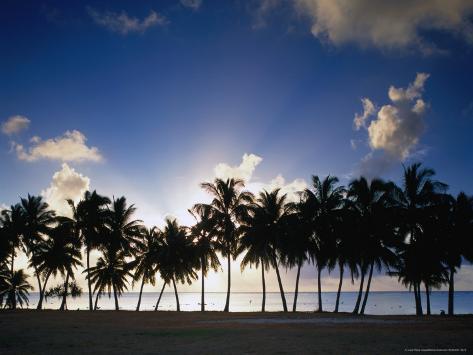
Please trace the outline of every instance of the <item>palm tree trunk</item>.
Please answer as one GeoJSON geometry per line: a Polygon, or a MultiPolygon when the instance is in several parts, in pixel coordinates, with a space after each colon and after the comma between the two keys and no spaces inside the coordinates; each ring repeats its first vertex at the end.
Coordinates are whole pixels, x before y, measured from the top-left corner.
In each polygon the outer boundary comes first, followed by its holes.
{"type": "Polygon", "coordinates": [[[140,309],[142,295],[144,284],[145,278],[143,275],[141,286],[140,285],[140,290],[138,302],[136,309],[136,311],[139,311],[140,309]]]}
{"type": "Polygon", "coordinates": [[[98,290],[96,297],[94,306],[93,310],[97,310],[97,306],[99,297],[101,293],[101,290],[98,290]]]}
{"type": "Polygon", "coordinates": [[[15,253],[15,249],[16,248],[12,247],[11,258],[11,275],[13,275],[14,271],[14,261],[15,253]]]}
{"type": "Polygon", "coordinates": [[[302,264],[301,260],[298,264],[298,268],[297,272],[296,281],[295,291],[293,305],[293,312],[296,312],[298,295],[299,280],[300,276],[300,272],[302,264]]]}
{"type": "Polygon", "coordinates": [[[277,262],[275,255],[273,255],[273,260],[275,267],[278,282],[281,296],[283,307],[284,312],[286,312],[288,311],[287,306],[285,295],[281,279],[277,262]]]}
{"type": "MultiPolygon", "coordinates": [[[[43,286],[42,284],[42,289],[40,289],[40,297],[38,302],[37,309],[40,310],[42,309],[42,305],[44,297],[44,292],[45,294],[47,282],[51,274],[51,271],[49,271],[46,277],[43,286]]],[[[40,282],[39,275],[38,277],[38,282],[40,282]]],[[[36,267],[35,268],[36,270],[36,267]]],[[[41,288],[41,285],[40,286],[41,288]]]]}
{"type": "Polygon", "coordinates": [[[266,290],[265,277],[264,263],[262,262],[261,262],[262,272],[262,287],[263,291],[262,300],[262,312],[265,312],[266,294],[266,290]]]}
{"type": "Polygon", "coordinates": [[[70,275],[68,271],[65,281],[64,286],[64,291],[61,304],[59,310],[63,311],[64,310],[65,310],[66,305],[66,301],[68,289],[68,284],[70,275]]]}
{"type": "Polygon", "coordinates": [[[448,315],[450,315],[450,316],[454,314],[454,272],[455,272],[454,268],[450,268],[449,286],[448,301],[448,315]]]}
{"type": "Polygon", "coordinates": [[[180,306],[177,290],[174,278],[172,278],[172,281],[174,289],[176,301],[177,311],[180,312],[180,306]]]}
{"type": "Polygon", "coordinates": [[[416,284],[417,288],[418,306],[418,315],[422,316],[423,314],[422,304],[422,300],[420,288],[420,282],[419,282],[416,284]]]}
{"type": "Polygon", "coordinates": [[[12,309],[15,310],[16,310],[17,306],[16,292],[16,288],[15,288],[11,291],[12,305],[12,309]]]}
{"type": "Polygon", "coordinates": [[[201,259],[201,279],[202,277],[201,284],[201,312],[204,312],[205,310],[205,296],[204,298],[205,286],[204,273],[205,261],[203,257],[201,259]]]}
{"type": "Polygon", "coordinates": [[[344,270],[344,266],[343,263],[340,263],[339,265],[340,269],[340,273],[339,284],[337,292],[337,294],[335,308],[334,312],[337,313],[338,313],[339,308],[339,304],[341,292],[343,279],[344,270]]]}
{"type": "Polygon", "coordinates": [[[159,297],[155,306],[155,309],[153,310],[157,311],[162,295],[166,285],[166,284],[164,281],[159,297]]]}
{"type": "Polygon", "coordinates": [[[374,261],[371,263],[370,270],[367,285],[365,293],[363,302],[360,313],[361,314],[363,315],[364,313],[367,302],[370,289],[371,282],[372,278],[374,265],[374,261]]]}
{"type": "Polygon", "coordinates": [[[89,271],[90,265],[90,248],[87,242],[86,247],[86,253],[87,273],[87,281],[88,285],[89,303],[89,310],[91,311],[93,310],[92,301],[93,294],[92,293],[92,289],[89,271]]]}
{"type": "Polygon", "coordinates": [[[37,309],[41,309],[42,305],[42,286],[40,276],[37,269],[36,265],[34,265],[34,267],[35,275],[37,279],[40,296],[40,299],[37,306],[37,309]]]}
{"type": "Polygon", "coordinates": [[[361,271],[361,275],[360,286],[358,295],[355,307],[353,311],[353,314],[358,314],[359,309],[361,301],[363,290],[364,283],[365,273],[364,267],[362,265],[361,271]]]}
{"type": "Polygon", "coordinates": [[[115,310],[118,311],[119,311],[119,307],[118,298],[115,285],[116,284],[112,283],[114,297],[115,305],[115,310]]]}
{"type": "Polygon", "coordinates": [[[425,282],[424,281],[426,296],[427,315],[431,315],[431,311],[430,296],[430,292],[428,284],[425,282]]]}
{"type": "Polygon", "coordinates": [[[320,266],[317,265],[317,275],[318,293],[318,308],[317,312],[322,312],[323,310],[321,292],[321,270],[320,266]]]}
{"type": "Polygon", "coordinates": [[[230,252],[229,250],[227,254],[228,272],[227,291],[226,301],[225,305],[224,312],[229,312],[230,293],[231,281],[231,257],[230,252]]]}

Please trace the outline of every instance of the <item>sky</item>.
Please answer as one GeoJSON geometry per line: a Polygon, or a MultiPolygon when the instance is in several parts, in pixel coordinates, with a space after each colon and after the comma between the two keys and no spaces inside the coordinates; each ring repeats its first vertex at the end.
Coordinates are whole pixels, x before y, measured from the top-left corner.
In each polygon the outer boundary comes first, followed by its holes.
{"type": "MultiPolygon", "coordinates": [[[[471,145],[473,117],[473,2],[467,0],[394,2],[388,1],[267,0],[229,1],[206,0],[140,1],[4,1],[0,6],[0,206],[4,209],[29,193],[41,195],[59,214],[70,214],[65,198],[78,200],[87,188],[111,197],[124,196],[138,208],[136,216],[148,226],[162,225],[166,216],[176,217],[184,225],[194,221],[187,211],[194,203],[210,199],[199,187],[200,182],[233,176],[245,179],[248,190],[255,192],[278,187],[292,199],[297,191],[307,187],[312,175],[337,175],[343,185],[360,175],[380,177],[400,183],[402,165],[418,161],[436,170],[438,179],[448,183],[453,194],[463,191],[473,193],[473,157],[471,145]]],[[[259,274],[253,268],[241,275],[238,260],[233,263],[233,291],[260,290],[259,274]]],[[[372,287],[381,291],[402,289],[395,280],[378,273],[372,287]]],[[[301,290],[316,290],[315,269],[307,265],[302,271],[301,290]]],[[[456,283],[458,289],[471,289],[473,266],[464,264],[456,283]]],[[[210,291],[226,291],[224,272],[209,276],[210,291]]],[[[324,273],[324,289],[336,290],[338,272],[324,273]]],[[[286,289],[293,290],[295,271],[283,272],[286,289]]],[[[268,272],[270,290],[278,290],[274,272],[268,272]]],[[[184,290],[198,290],[199,283],[180,287],[184,290]]],[[[346,289],[358,289],[347,280],[346,289]]],[[[20,258],[19,268],[27,262],[20,258]]]]}

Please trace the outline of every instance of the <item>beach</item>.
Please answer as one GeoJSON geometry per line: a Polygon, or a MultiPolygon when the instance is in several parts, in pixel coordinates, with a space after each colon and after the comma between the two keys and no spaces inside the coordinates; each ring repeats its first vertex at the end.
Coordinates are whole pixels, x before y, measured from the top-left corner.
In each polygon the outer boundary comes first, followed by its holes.
{"type": "Polygon", "coordinates": [[[108,311],[45,311],[20,310],[0,312],[0,354],[32,353],[39,354],[111,353],[115,354],[148,353],[236,354],[287,353],[331,353],[335,354],[364,353],[399,353],[429,349],[440,350],[472,351],[473,347],[473,315],[467,315],[451,317],[439,316],[420,317],[410,316],[354,316],[350,314],[316,313],[284,313],[276,312],[262,313],[182,312],[162,311],[158,312],[108,311]]]}

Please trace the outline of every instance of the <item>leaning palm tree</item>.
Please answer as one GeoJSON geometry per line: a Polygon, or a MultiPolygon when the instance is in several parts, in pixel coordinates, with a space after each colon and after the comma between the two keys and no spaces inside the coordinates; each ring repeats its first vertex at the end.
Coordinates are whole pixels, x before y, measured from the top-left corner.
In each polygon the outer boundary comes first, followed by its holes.
{"type": "Polygon", "coordinates": [[[210,204],[196,204],[192,209],[200,214],[199,210],[206,208],[210,208],[215,224],[215,230],[217,238],[219,242],[221,252],[227,259],[228,272],[227,277],[227,293],[224,311],[229,312],[231,281],[231,258],[235,260],[237,255],[239,234],[238,227],[242,219],[247,215],[249,210],[248,206],[253,200],[253,195],[249,192],[241,191],[244,186],[244,180],[230,178],[226,180],[216,178],[214,182],[204,182],[200,186],[214,198],[210,204]]]}
{"type": "Polygon", "coordinates": [[[70,296],[74,299],[82,295],[82,290],[75,280],[73,280],[66,285],[62,284],[57,285],[51,288],[44,294],[44,298],[46,301],[50,298],[54,298],[61,299],[61,304],[59,310],[67,309],[66,298],[70,296]]]}
{"type": "Polygon", "coordinates": [[[197,279],[197,274],[194,270],[199,268],[200,260],[197,255],[196,250],[191,237],[188,233],[187,228],[179,225],[176,220],[167,219],[166,224],[163,230],[163,237],[158,268],[166,285],[172,282],[175,294],[177,311],[180,311],[180,304],[176,285],[176,281],[191,284],[192,280],[197,279]]]}
{"type": "MultiPolygon", "coordinates": [[[[41,308],[48,281],[51,275],[55,278],[59,273],[64,279],[64,285],[66,295],[70,277],[74,280],[74,269],[82,265],[81,260],[80,243],[75,234],[72,221],[64,216],[57,219],[57,225],[49,231],[47,238],[38,244],[37,249],[30,261],[30,265],[36,265],[38,272],[44,276],[44,281],[39,300],[39,309],[41,308]]],[[[65,297],[61,306],[62,310],[65,306],[65,297]]]]}
{"type": "Polygon", "coordinates": [[[345,190],[343,186],[335,186],[338,182],[337,178],[329,175],[322,180],[317,176],[312,176],[312,189],[306,189],[303,193],[303,203],[305,203],[307,211],[313,211],[308,222],[312,224],[313,240],[309,254],[312,260],[317,267],[318,299],[318,311],[323,312],[321,292],[321,273],[324,268],[328,267],[329,271],[336,265],[336,234],[335,229],[337,218],[341,212],[343,204],[345,190]]]}
{"type": "Polygon", "coordinates": [[[5,299],[5,306],[11,309],[15,310],[18,303],[22,308],[24,304],[28,305],[29,290],[31,290],[34,288],[27,282],[28,275],[21,269],[16,271],[15,271],[3,280],[0,290],[0,299],[5,299]]]}
{"type": "Polygon", "coordinates": [[[139,244],[135,258],[131,265],[134,270],[133,282],[139,281],[141,278],[141,283],[138,301],[136,311],[139,311],[141,303],[143,288],[145,284],[150,284],[155,287],[156,281],[156,274],[158,265],[160,249],[161,249],[160,231],[156,227],[148,229],[143,229],[143,241],[139,244]]]}
{"type": "MultiPolygon", "coordinates": [[[[71,207],[76,230],[82,243],[85,247],[86,257],[86,270],[90,270],[90,254],[93,250],[102,246],[104,242],[103,235],[104,237],[105,222],[107,211],[106,206],[111,202],[109,198],[100,195],[95,191],[91,192],[87,190],[84,194],[83,199],[76,204],[71,200],[67,200],[71,207]]],[[[89,305],[89,310],[93,310],[92,298],[93,296],[92,287],[89,276],[87,277],[89,305]]]]}
{"type": "MultiPolygon", "coordinates": [[[[431,169],[422,168],[421,163],[415,163],[408,167],[404,167],[403,182],[402,189],[394,188],[397,206],[402,222],[399,226],[399,231],[401,238],[411,245],[411,250],[421,250],[414,245],[421,240],[423,234],[422,221],[426,219],[424,217],[429,208],[437,201],[439,193],[445,193],[448,186],[433,179],[435,171],[431,169]]],[[[416,315],[423,315],[422,306],[420,284],[422,278],[415,278],[413,285],[416,307],[416,315]]]]}
{"type": "Polygon", "coordinates": [[[55,223],[55,212],[50,210],[48,204],[44,202],[40,196],[33,196],[28,194],[27,198],[22,198],[20,203],[21,205],[24,225],[23,228],[23,246],[27,255],[33,261],[29,264],[34,270],[38,285],[38,290],[40,293],[40,299],[37,306],[37,309],[41,309],[42,305],[42,296],[44,292],[41,280],[41,273],[38,269],[38,265],[34,261],[40,245],[42,245],[44,238],[49,232],[53,223],[55,223]]]}
{"type": "Polygon", "coordinates": [[[190,232],[191,236],[194,240],[196,256],[200,259],[201,281],[201,312],[205,311],[205,278],[210,270],[218,271],[220,267],[220,262],[217,255],[218,245],[216,240],[215,225],[211,212],[211,209],[208,205],[196,211],[189,210],[196,220],[196,224],[190,228],[190,232]]]}
{"type": "Polygon", "coordinates": [[[119,311],[119,303],[118,299],[124,291],[128,289],[128,277],[133,277],[130,265],[125,259],[126,253],[121,250],[117,251],[110,248],[104,250],[104,252],[102,256],[98,258],[96,265],[84,271],[94,286],[94,293],[97,292],[96,304],[100,294],[107,292],[110,299],[113,290],[113,294],[115,303],[115,310],[119,311]]]}

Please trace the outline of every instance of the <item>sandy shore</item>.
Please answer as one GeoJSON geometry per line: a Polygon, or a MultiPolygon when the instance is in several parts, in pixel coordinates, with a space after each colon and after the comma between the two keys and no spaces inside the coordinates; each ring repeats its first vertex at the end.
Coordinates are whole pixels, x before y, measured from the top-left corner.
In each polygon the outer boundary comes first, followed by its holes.
{"type": "Polygon", "coordinates": [[[98,312],[78,311],[61,312],[57,311],[0,311],[0,354],[32,353],[36,354],[47,353],[67,354],[86,353],[124,353],[192,353],[213,354],[246,353],[250,354],[271,353],[322,353],[345,354],[354,353],[367,354],[404,353],[406,349],[465,349],[469,352],[473,351],[473,316],[458,316],[453,318],[437,316],[418,318],[411,316],[376,316],[354,317],[348,314],[280,313],[231,313],[211,312],[203,314],[199,312],[162,312],[102,311],[98,312]]]}

